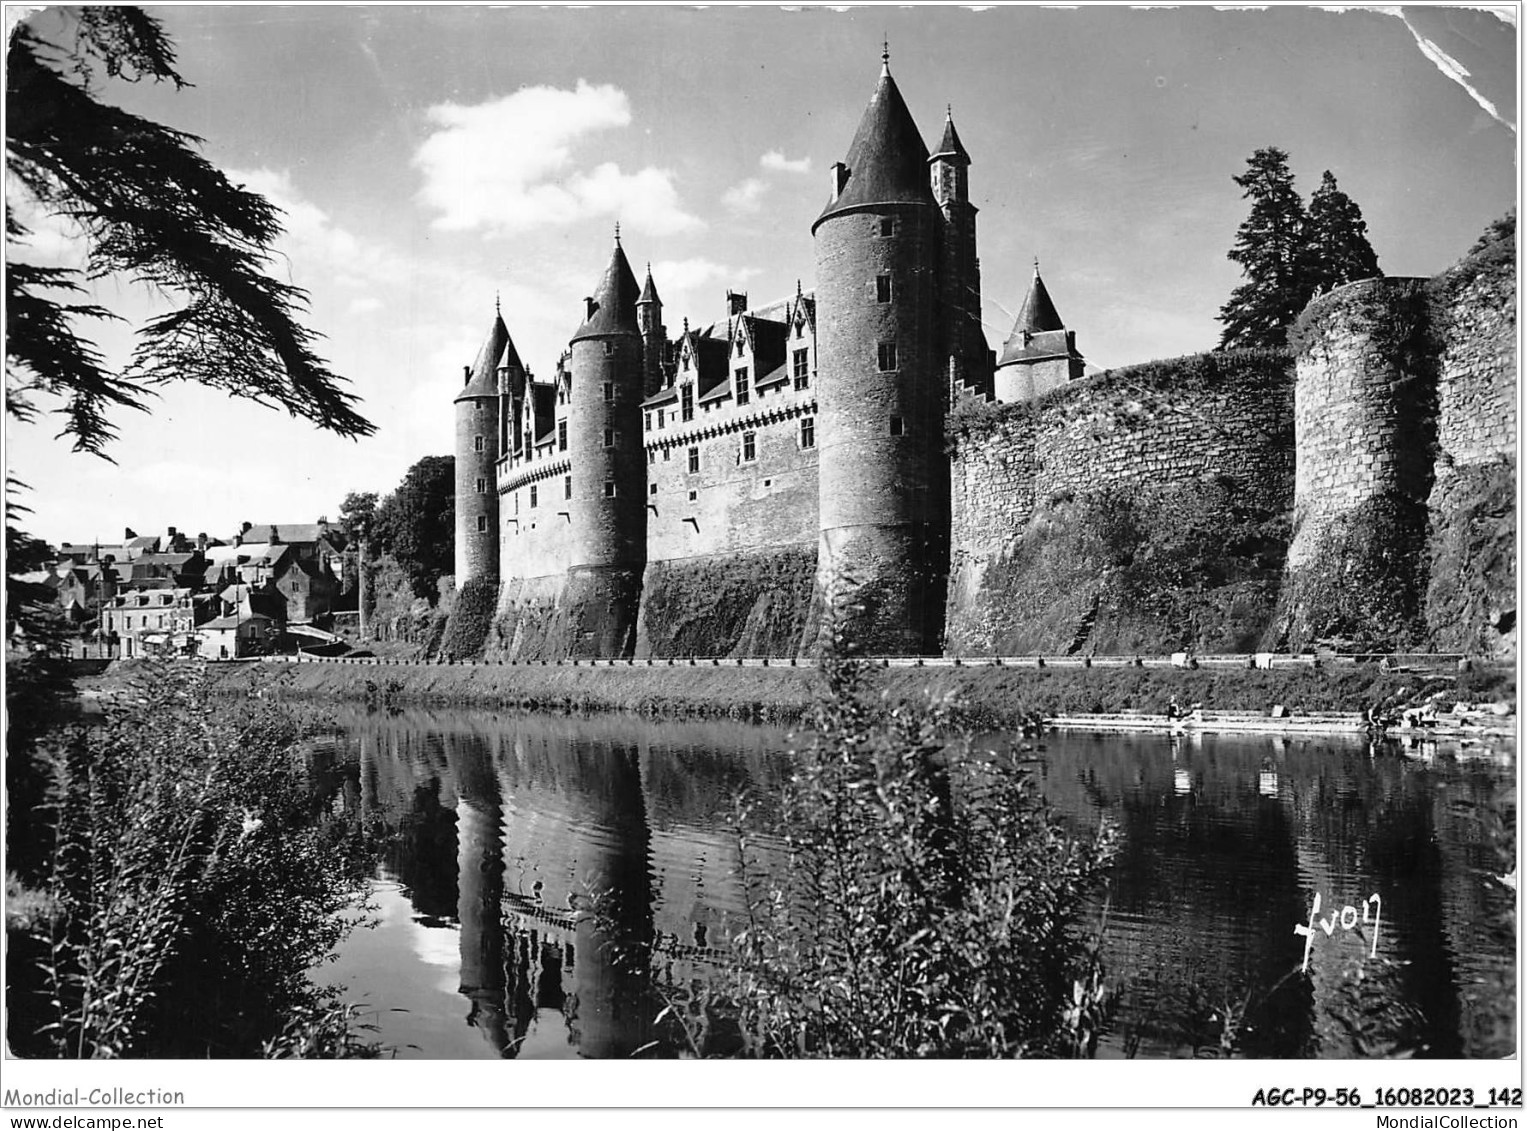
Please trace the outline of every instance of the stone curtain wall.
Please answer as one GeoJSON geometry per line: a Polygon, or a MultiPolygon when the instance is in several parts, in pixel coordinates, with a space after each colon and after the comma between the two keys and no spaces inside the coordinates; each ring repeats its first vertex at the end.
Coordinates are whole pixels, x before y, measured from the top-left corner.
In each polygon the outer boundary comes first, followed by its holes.
{"type": "Polygon", "coordinates": [[[1282,538],[1278,529],[1260,530],[1290,507],[1293,483],[1293,383],[1286,356],[1274,350],[1201,355],[1131,367],[1069,384],[1030,405],[967,405],[953,416],[952,562],[947,647],[952,652],[1103,650],[1175,644],[1181,639],[1243,642],[1250,637],[1237,623],[1266,618],[1266,600],[1239,593],[1220,612],[1187,609],[1171,592],[1205,584],[1242,585],[1270,558],[1281,569],[1282,538]],[[1232,563],[1238,550],[1194,539],[1215,524],[1245,534],[1244,567],[1198,559],[1218,555],[1232,563]],[[1128,608],[1137,587],[1163,585],[1162,606],[1141,622],[1128,608]],[[1172,560],[1172,571],[1141,572],[1141,562],[1172,560]],[[1120,609],[1110,629],[1108,623],[1110,601],[1120,609]]]}
{"type": "Polygon", "coordinates": [[[786,658],[813,654],[819,615],[815,601],[816,545],[812,544],[650,563],[644,576],[641,615],[636,646],[636,658],[706,656],[786,658]]]}
{"type": "Polygon", "coordinates": [[[1493,462],[1516,455],[1517,407],[1515,240],[1505,240],[1486,249],[1439,277],[1433,284],[1433,313],[1443,348],[1438,395],[1439,478],[1455,467],[1493,462]]]}

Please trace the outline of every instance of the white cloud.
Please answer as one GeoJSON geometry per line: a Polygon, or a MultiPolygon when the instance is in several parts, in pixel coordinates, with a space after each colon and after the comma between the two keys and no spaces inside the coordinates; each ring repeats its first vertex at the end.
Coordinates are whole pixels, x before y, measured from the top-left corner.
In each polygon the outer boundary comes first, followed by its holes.
{"type": "Polygon", "coordinates": [[[381,310],[384,305],[381,300],[371,296],[355,298],[349,305],[348,314],[362,314],[375,312],[381,310]]]}
{"type": "Polygon", "coordinates": [[[769,188],[765,182],[757,178],[749,178],[723,192],[722,202],[732,212],[745,214],[756,213],[761,209],[763,196],[769,188]]]}
{"type": "Polygon", "coordinates": [[[275,247],[279,253],[271,271],[284,277],[296,270],[309,281],[297,278],[298,285],[309,286],[317,274],[347,287],[368,289],[378,282],[394,278],[402,268],[400,259],[383,245],[366,241],[335,225],[325,210],[306,198],[293,181],[289,171],[261,168],[245,170],[231,169],[226,173],[231,182],[260,194],[283,211],[282,224],[285,232],[275,247]]]}
{"type": "Polygon", "coordinates": [[[694,257],[682,260],[669,260],[656,262],[652,266],[653,277],[660,294],[669,291],[689,291],[713,282],[737,283],[760,273],[758,268],[735,269],[702,257],[694,257]]]}
{"type": "Polygon", "coordinates": [[[413,161],[425,178],[418,199],[438,213],[433,226],[443,230],[481,229],[496,235],[602,216],[616,217],[636,229],[662,235],[702,227],[702,222],[682,209],[670,170],[649,167],[627,174],[611,161],[588,171],[575,168],[573,154],[575,145],[597,132],[625,127],[633,120],[625,93],[612,85],[593,86],[580,78],[574,91],[542,86],[524,88],[503,98],[469,107],[450,103],[430,107],[426,114],[435,128],[416,153],[413,161]]]}
{"type": "Polygon", "coordinates": [[[782,152],[777,150],[772,150],[762,155],[760,165],[765,169],[779,172],[802,173],[809,173],[811,168],[811,160],[809,156],[796,159],[786,158],[782,152]]]}

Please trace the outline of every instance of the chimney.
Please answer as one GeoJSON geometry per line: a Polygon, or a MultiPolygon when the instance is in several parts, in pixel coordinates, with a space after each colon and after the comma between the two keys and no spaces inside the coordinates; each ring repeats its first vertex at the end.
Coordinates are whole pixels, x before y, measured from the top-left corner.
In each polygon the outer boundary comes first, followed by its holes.
{"type": "Polygon", "coordinates": [[[137,537],[135,531],[131,528],[124,528],[124,540],[130,540],[137,537]]]}
{"type": "Polygon", "coordinates": [[[471,367],[468,365],[463,365],[463,382],[464,386],[470,383],[471,377],[471,367]]]}

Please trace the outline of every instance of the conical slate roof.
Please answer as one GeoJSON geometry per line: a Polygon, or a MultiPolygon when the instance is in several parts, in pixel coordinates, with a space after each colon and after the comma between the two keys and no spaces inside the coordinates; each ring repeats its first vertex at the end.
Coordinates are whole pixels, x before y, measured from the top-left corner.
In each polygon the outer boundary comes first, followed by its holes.
{"type": "Polygon", "coordinates": [[[454,400],[456,402],[484,397],[494,397],[498,395],[497,371],[500,359],[507,350],[508,356],[505,364],[520,365],[519,360],[502,317],[496,312],[494,321],[483,343],[465,386],[454,400]]]}
{"type": "Polygon", "coordinates": [[[829,202],[813,226],[813,230],[830,216],[868,205],[890,203],[934,204],[927,168],[929,154],[888,67],[883,70],[873,96],[861,120],[845,161],[848,168],[847,181],[837,198],[829,202]]]}
{"type": "Polygon", "coordinates": [[[593,296],[594,310],[570,340],[575,342],[588,337],[625,332],[639,333],[636,310],[640,289],[617,237],[609,265],[593,296]]]}
{"type": "Polygon", "coordinates": [[[971,162],[968,154],[963,146],[953,123],[951,109],[946,116],[946,122],[943,137],[938,148],[930,158],[932,160],[941,157],[949,157],[968,166],[971,162]]]}
{"type": "Polygon", "coordinates": [[[649,266],[638,304],[660,303],[661,301],[656,291],[649,266]]]}
{"type": "Polygon", "coordinates": [[[1012,336],[1025,331],[1033,333],[1064,329],[1064,325],[1050,297],[1036,265],[1033,281],[1015,322],[1012,336]]]}
{"type": "Polygon", "coordinates": [[[1013,362],[1029,362],[1055,357],[1081,357],[1075,350],[1073,337],[1066,329],[1041,278],[1036,264],[1034,279],[998,361],[998,369],[1013,362]]]}

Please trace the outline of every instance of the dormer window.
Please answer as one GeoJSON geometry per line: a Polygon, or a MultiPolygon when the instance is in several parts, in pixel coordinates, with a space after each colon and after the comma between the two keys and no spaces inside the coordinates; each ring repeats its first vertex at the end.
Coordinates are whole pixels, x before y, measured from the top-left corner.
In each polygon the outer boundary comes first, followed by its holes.
{"type": "Polygon", "coordinates": [[[738,357],[742,356],[744,349],[744,344],[743,339],[739,337],[736,341],[735,346],[735,352],[738,357]]]}
{"type": "Polygon", "coordinates": [[[888,217],[879,219],[879,234],[883,237],[889,237],[895,235],[895,222],[893,218],[888,217]]]}
{"type": "Polygon", "coordinates": [[[749,403],[750,395],[748,380],[748,367],[740,367],[735,372],[735,383],[734,383],[736,403],[742,405],[749,403]]]}

